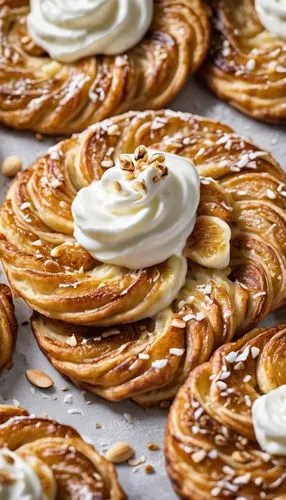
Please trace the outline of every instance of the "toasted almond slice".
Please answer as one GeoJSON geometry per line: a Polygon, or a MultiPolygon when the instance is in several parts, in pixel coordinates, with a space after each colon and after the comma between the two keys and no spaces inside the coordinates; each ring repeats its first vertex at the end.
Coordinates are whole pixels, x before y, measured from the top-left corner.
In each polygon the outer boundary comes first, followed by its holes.
{"type": "Polygon", "coordinates": [[[41,370],[29,369],[25,371],[25,373],[27,380],[33,385],[38,388],[44,389],[52,387],[54,384],[54,382],[52,378],[41,370]]]}
{"type": "Polygon", "coordinates": [[[112,448],[108,450],[105,457],[113,463],[117,464],[125,462],[132,458],[134,455],[134,450],[132,446],[128,443],[126,442],[117,442],[112,448]]]}

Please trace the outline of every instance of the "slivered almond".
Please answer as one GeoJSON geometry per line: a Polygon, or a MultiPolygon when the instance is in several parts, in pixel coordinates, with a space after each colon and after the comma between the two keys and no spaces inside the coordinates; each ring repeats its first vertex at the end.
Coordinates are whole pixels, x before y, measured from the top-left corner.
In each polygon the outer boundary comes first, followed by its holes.
{"type": "Polygon", "coordinates": [[[132,458],[134,455],[134,450],[131,445],[126,442],[117,442],[113,447],[108,450],[105,457],[113,463],[117,464],[125,462],[132,458]]]}
{"type": "Polygon", "coordinates": [[[33,385],[38,388],[44,389],[52,387],[54,384],[54,382],[52,378],[41,370],[29,369],[25,371],[25,373],[27,380],[33,385]]]}

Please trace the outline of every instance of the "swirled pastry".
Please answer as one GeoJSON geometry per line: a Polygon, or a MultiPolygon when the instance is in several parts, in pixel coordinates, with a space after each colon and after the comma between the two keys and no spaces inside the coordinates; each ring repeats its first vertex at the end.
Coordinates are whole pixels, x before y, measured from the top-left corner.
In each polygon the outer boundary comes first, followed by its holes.
{"type": "Polygon", "coordinates": [[[12,357],[15,345],[17,329],[17,324],[14,312],[14,309],[11,292],[8,286],[0,283],[0,369],[4,367],[9,367],[12,357]]]}
{"type": "MultiPolygon", "coordinates": [[[[210,0],[209,2],[212,12],[211,18],[213,31],[211,46],[207,60],[202,72],[204,78],[211,89],[221,98],[248,115],[263,121],[269,122],[286,123],[286,91],[285,80],[286,30],[285,15],[283,21],[284,25],[285,37],[277,36],[269,31],[262,23],[256,9],[254,0],[245,0],[234,2],[230,0],[210,0]]],[[[270,2],[257,0],[256,4],[266,4],[267,8],[274,9],[269,15],[276,14],[277,9],[285,10],[284,6],[274,0],[270,2]]]]}
{"type": "Polygon", "coordinates": [[[89,57],[72,64],[65,64],[51,60],[43,50],[36,46],[27,33],[26,20],[29,11],[28,0],[15,1],[11,0],[1,0],[0,5],[0,31],[2,42],[0,52],[0,121],[15,128],[31,130],[48,134],[68,134],[82,130],[93,123],[130,109],[159,108],[164,106],[177,94],[184,84],[189,74],[197,69],[205,56],[208,47],[209,31],[207,12],[201,0],[154,0],[153,22],[150,30],[144,39],[132,49],[122,55],[89,57]]]}
{"type": "Polygon", "coordinates": [[[175,489],[179,496],[184,499],[205,500],[216,498],[275,499],[284,498],[286,493],[285,453],[282,446],[285,441],[285,365],[286,325],[271,328],[255,329],[236,342],[225,345],[216,351],[210,361],[195,369],[179,392],[169,414],[165,446],[167,467],[175,489]],[[275,453],[271,454],[257,442],[256,435],[260,438],[255,429],[261,421],[269,441],[273,440],[275,453]]]}
{"type": "Polygon", "coordinates": [[[171,400],[190,370],[207,359],[215,348],[250,329],[270,312],[285,301],[286,188],[285,175],[270,155],[258,149],[248,140],[244,140],[222,124],[192,115],[168,111],[129,113],[95,125],[82,134],[61,143],[19,176],[12,188],[10,197],[0,209],[0,253],[9,279],[13,287],[38,314],[34,315],[33,328],[40,347],[57,369],[81,386],[110,400],[120,400],[129,397],[146,406],[171,400]],[[188,240],[184,252],[188,268],[185,284],[172,302],[150,319],[147,313],[159,305],[159,298],[172,294],[178,270],[172,257],[165,262],[145,269],[132,270],[102,263],[92,258],[73,238],[73,223],[71,205],[78,191],[103,175],[104,171],[117,160],[122,152],[132,152],[139,144],[191,159],[201,177],[200,198],[195,227],[188,240]],[[109,134],[110,129],[118,134],[109,134]]]}
{"type": "Polygon", "coordinates": [[[32,500],[75,499],[83,499],[122,500],[126,498],[118,482],[114,467],[90,445],[86,443],[74,429],[51,420],[30,416],[24,409],[7,406],[0,406],[0,493],[6,498],[28,498],[32,500]]]}

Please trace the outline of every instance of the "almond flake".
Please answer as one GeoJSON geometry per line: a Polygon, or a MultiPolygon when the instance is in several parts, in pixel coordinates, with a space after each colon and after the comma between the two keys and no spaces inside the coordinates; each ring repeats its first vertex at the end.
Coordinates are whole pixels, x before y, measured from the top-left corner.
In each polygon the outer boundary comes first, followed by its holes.
{"type": "Polygon", "coordinates": [[[162,360],[157,360],[153,362],[152,363],[152,367],[157,369],[161,369],[167,366],[168,362],[168,360],[166,359],[160,359],[162,360]]]}
{"type": "Polygon", "coordinates": [[[72,347],[78,346],[77,345],[77,340],[74,334],[72,336],[66,339],[66,344],[67,344],[72,347]]]}
{"type": "Polygon", "coordinates": [[[178,328],[185,328],[186,326],[186,324],[184,320],[183,319],[175,318],[171,321],[171,325],[178,328]]]}
{"type": "Polygon", "coordinates": [[[52,378],[41,370],[29,369],[25,371],[25,373],[27,380],[33,385],[38,388],[45,389],[52,387],[54,384],[54,382],[52,378]]]}

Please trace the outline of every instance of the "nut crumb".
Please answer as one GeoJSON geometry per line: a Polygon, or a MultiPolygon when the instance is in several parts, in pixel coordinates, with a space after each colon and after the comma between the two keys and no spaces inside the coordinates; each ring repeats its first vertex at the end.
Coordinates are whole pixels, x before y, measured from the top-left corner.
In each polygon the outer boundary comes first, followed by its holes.
{"type": "Polygon", "coordinates": [[[149,442],[147,445],[147,448],[151,451],[156,451],[160,450],[160,448],[157,444],[153,442],[149,442]]]}
{"type": "Polygon", "coordinates": [[[145,469],[144,469],[146,474],[153,474],[155,473],[155,469],[153,465],[149,464],[148,463],[145,467],[145,469]]]}

